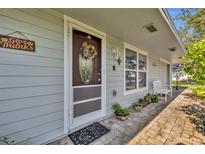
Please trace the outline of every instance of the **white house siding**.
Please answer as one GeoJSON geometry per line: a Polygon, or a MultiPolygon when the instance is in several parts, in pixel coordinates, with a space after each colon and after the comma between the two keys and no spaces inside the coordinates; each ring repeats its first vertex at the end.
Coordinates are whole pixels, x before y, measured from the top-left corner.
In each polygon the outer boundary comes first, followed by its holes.
{"type": "Polygon", "coordinates": [[[130,106],[133,102],[138,100],[140,98],[148,92],[146,90],[142,91],[140,91],[134,94],[124,95],[124,41],[122,40],[120,40],[111,36],[107,36],[106,40],[107,48],[107,88],[106,93],[107,97],[106,99],[107,115],[109,115],[113,113],[112,106],[115,103],[119,103],[123,106],[130,106]],[[112,50],[114,48],[118,48],[119,52],[120,50],[120,55],[122,59],[122,61],[120,65],[119,66],[113,55],[112,50]],[[113,90],[116,90],[117,94],[116,96],[113,96],[113,90]],[[112,68],[114,64],[116,66],[116,70],[114,72],[112,68]]]}
{"type": "MultiPolygon", "coordinates": [[[[0,136],[8,136],[18,144],[41,144],[60,136],[63,134],[63,66],[63,48],[64,50],[63,41],[64,35],[63,22],[63,18],[58,18],[61,16],[54,11],[47,9],[0,9],[0,34],[6,35],[18,31],[22,32],[28,39],[35,41],[36,45],[36,52],[30,52],[7,49],[0,48],[0,136]]],[[[13,36],[24,37],[19,34],[14,34],[13,36]]]]}
{"type": "MultiPolygon", "coordinates": [[[[119,103],[123,106],[127,106],[131,105],[134,101],[137,101],[140,97],[141,99],[149,90],[149,92],[153,92],[153,81],[158,80],[160,80],[160,57],[155,57],[151,52],[147,51],[148,53],[148,91],[147,90],[139,91],[138,92],[134,94],[124,95],[124,41],[108,35],[106,39],[107,49],[107,88],[106,92],[107,98],[106,97],[107,109],[107,115],[109,115],[113,113],[112,106],[114,103],[119,103]],[[121,65],[118,65],[118,64],[114,57],[112,53],[112,48],[116,48],[120,51],[120,55],[122,59],[121,65]],[[113,94],[113,90],[117,90],[117,95],[115,96],[111,95],[113,94]],[[115,65],[116,69],[114,72],[112,69],[113,65],[115,65]]],[[[165,72],[164,69],[161,71],[164,71],[163,74],[166,75],[166,70],[165,72]]]]}
{"type": "Polygon", "coordinates": [[[160,80],[160,59],[152,56],[150,54],[148,57],[148,71],[149,77],[148,81],[149,85],[149,92],[151,92],[152,94],[153,90],[153,81],[160,80]]]}
{"type": "MultiPolygon", "coordinates": [[[[63,108],[63,68],[64,70],[63,61],[64,50],[63,41],[64,36],[63,23],[63,15],[49,9],[0,9],[0,34],[8,34],[16,31],[20,31],[28,38],[36,42],[36,52],[30,52],[7,49],[0,48],[0,136],[8,136],[18,144],[41,144],[47,142],[63,135],[63,117],[64,113],[63,108]]],[[[107,116],[113,113],[112,106],[115,103],[119,103],[125,106],[130,106],[133,102],[137,100],[147,93],[146,90],[137,92],[136,94],[124,95],[124,41],[111,36],[107,35],[106,42],[107,47],[106,48],[106,67],[107,71],[106,78],[106,102],[107,116]],[[112,54],[112,48],[118,48],[122,59],[121,65],[118,65],[112,54]],[[113,90],[117,90],[117,96],[113,96],[113,90]],[[116,71],[112,70],[113,65],[116,65],[116,71]]],[[[154,58],[149,53],[148,58],[148,78],[149,88],[151,88],[152,81],[160,79],[160,63],[159,58],[154,58]],[[157,65],[152,67],[152,61],[155,61],[157,65]]],[[[14,36],[22,37],[21,35],[15,34],[14,36]]]]}

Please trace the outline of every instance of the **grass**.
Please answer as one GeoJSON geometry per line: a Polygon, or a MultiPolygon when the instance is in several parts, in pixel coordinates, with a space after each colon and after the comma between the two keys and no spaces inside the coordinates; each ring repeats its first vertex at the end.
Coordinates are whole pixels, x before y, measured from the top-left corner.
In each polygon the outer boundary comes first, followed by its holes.
{"type": "MultiPolygon", "coordinates": [[[[195,84],[193,83],[188,82],[190,81],[184,80],[180,80],[182,81],[178,81],[178,87],[181,88],[191,88],[195,86],[195,84]]],[[[172,84],[175,88],[177,86],[177,82],[176,81],[172,81],[172,84]]]]}
{"type": "MultiPolygon", "coordinates": [[[[181,88],[188,88],[193,91],[191,92],[194,94],[199,98],[203,100],[205,100],[205,85],[197,85],[193,83],[190,83],[190,82],[186,80],[183,80],[178,82],[178,87],[181,88]]],[[[173,81],[172,84],[175,88],[177,85],[176,81],[173,81]]]]}

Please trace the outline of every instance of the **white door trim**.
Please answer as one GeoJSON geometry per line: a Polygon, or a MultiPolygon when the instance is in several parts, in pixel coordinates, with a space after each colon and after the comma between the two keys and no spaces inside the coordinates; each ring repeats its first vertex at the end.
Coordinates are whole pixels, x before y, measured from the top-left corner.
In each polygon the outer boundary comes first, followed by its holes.
{"type": "MultiPolygon", "coordinates": [[[[73,112],[72,114],[73,107],[72,102],[73,104],[72,96],[73,98],[72,79],[72,29],[76,29],[89,34],[97,37],[101,39],[103,41],[101,42],[102,48],[102,76],[102,113],[101,118],[105,116],[106,116],[106,34],[92,27],[74,19],[67,16],[64,16],[64,134],[69,133],[69,131],[75,126],[72,126],[73,118],[72,119],[73,112]]],[[[85,116],[84,116],[84,117],[88,118],[85,116]]]]}

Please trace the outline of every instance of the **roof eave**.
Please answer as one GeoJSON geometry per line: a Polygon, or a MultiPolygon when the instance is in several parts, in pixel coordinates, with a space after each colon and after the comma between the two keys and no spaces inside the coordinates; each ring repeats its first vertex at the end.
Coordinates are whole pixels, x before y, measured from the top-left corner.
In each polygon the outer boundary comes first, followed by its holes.
{"type": "Polygon", "coordinates": [[[186,49],[183,42],[180,37],[176,29],[176,27],[175,27],[173,22],[167,10],[168,9],[163,8],[159,8],[159,11],[163,18],[167,23],[174,35],[182,48],[182,49],[185,54],[186,50],[186,49]]]}

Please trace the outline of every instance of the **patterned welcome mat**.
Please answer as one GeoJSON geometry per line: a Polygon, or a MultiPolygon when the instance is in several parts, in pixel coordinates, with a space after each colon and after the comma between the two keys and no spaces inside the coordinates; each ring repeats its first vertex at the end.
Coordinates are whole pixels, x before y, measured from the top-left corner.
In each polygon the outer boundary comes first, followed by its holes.
{"type": "Polygon", "coordinates": [[[79,145],[87,145],[104,135],[108,133],[110,130],[100,124],[101,123],[96,122],[75,132],[69,135],[68,135],[74,144],[79,145]]]}

